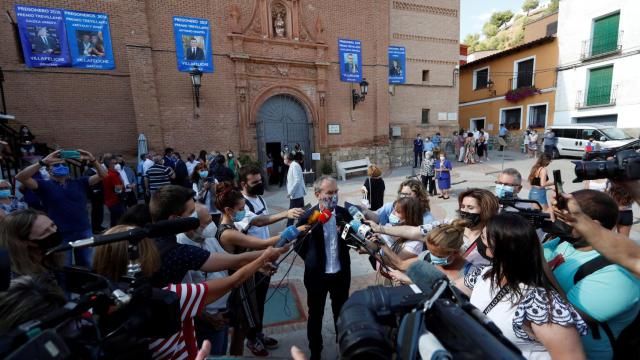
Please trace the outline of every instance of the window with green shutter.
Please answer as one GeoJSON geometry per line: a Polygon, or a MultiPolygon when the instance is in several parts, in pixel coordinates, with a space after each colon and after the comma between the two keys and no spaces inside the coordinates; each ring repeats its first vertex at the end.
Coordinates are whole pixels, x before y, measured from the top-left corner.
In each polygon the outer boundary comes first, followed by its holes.
{"type": "Polygon", "coordinates": [[[594,56],[605,53],[615,51],[618,46],[619,22],[620,14],[616,13],[594,21],[593,34],[591,50],[591,56],[594,56]]]}
{"type": "Polygon", "coordinates": [[[595,69],[591,69],[589,73],[589,81],[586,104],[588,106],[601,105],[610,103],[611,97],[612,84],[613,66],[608,66],[595,69]]]}

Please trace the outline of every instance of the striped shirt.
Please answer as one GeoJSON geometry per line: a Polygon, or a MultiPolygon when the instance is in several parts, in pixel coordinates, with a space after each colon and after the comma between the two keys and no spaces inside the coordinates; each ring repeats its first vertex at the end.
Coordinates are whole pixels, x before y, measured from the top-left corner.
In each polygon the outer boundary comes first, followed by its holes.
{"type": "Polygon", "coordinates": [[[208,288],[206,283],[194,284],[183,284],[171,284],[163,289],[175,292],[179,299],[180,303],[181,321],[181,330],[168,338],[154,340],[150,343],[149,348],[152,353],[152,359],[167,359],[175,360],[182,359],[195,359],[198,350],[197,347],[193,318],[202,311],[205,304],[204,301],[208,288]]]}
{"type": "Polygon", "coordinates": [[[146,171],[145,175],[148,179],[149,185],[149,190],[155,191],[164,186],[171,184],[170,179],[171,175],[173,174],[173,170],[169,167],[165,166],[161,164],[155,164],[146,171]]]}

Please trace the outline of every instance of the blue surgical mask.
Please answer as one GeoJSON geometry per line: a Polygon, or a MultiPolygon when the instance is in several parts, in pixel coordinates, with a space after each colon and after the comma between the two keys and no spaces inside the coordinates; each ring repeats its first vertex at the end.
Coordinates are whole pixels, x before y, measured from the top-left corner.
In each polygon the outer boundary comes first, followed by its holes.
{"type": "Polygon", "coordinates": [[[204,171],[199,171],[198,173],[200,177],[201,178],[203,179],[207,177],[208,175],[208,171],[206,170],[202,170],[204,171]]]}
{"type": "Polygon", "coordinates": [[[11,195],[11,189],[2,189],[4,190],[0,190],[0,198],[4,199],[5,198],[9,198],[11,195]]]}
{"type": "Polygon", "coordinates": [[[52,167],[51,172],[52,175],[58,177],[64,177],[69,175],[70,174],[70,170],[68,166],[64,165],[56,165],[52,167]]]}
{"type": "Polygon", "coordinates": [[[236,222],[240,222],[245,218],[246,212],[245,210],[242,210],[235,213],[233,221],[236,222]]]}
{"type": "Polygon", "coordinates": [[[515,187],[507,185],[501,184],[497,184],[495,189],[495,193],[498,198],[513,197],[515,193],[514,188],[515,187]]]}
{"type": "Polygon", "coordinates": [[[394,225],[399,225],[402,221],[396,214],[392,212],[389,216],[389,222],[390,224],[396,226],[394,225]]]}
{"type": "Polygon", "coordinates": [[[430,261],[433,265],[437,265],[444,266],[451,264],[452,261],[451,261],[449,256],[444,258],[438,257],[433,254],[434,253],[429,253],[430,261]]]}

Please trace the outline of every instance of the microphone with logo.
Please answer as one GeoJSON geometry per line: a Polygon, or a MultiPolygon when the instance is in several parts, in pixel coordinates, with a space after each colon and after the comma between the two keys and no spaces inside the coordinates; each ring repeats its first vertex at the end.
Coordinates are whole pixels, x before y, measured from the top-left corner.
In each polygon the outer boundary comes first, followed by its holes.
{"type": "Polygon", "coordinates": [[[300,232],[294,224],[288,227],[281,233],[279,241],[275,245],[276,249],[282,247],[289,243],[294,241],[311,233],[315,228],[319,224],[324,224],[328,222],[332,215],[331,211],[327,209],[322,210],[324,211],[314,210],[308,218],[307,223],[312,225],[310,229],[304,232],[300,232]]]}

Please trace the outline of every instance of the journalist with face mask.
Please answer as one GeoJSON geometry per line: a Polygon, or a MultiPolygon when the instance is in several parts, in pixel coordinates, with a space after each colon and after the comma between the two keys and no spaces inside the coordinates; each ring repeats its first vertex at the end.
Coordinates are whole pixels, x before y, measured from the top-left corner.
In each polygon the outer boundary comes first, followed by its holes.
{"type": "MultiPolygon", "coordinates": [[[[424,187],[420,181],[413,179],[402,181],[397,192],[397,199],[408,197],[418,198],[422,209],[422,223],[425,224],[433,221],[433,217],[430,211],[430,205],[429,198],[424,187]]],[[[390,215],[394,208],[394,202],[388,202],[375,212],[364,209],[363,213],[368,220],[371,220],[380,225],[385,225],[390,223],[390,215]]]]}
{"type": "Polygon", "coordinates": [[[487,265],[490,261],[486,254],[486,249],[481,240],[481,234],[486,225],[489,220],[498,213],[499,207],[498,198],[487,190],[474,188],[475,189],[469,189],[461,193],[458,198],[460,219],[467,220],[468,224],[464,232],[463,258],[475,265],[487,265]]]}
{"type": "MultiPolygon", "coordinates": [[[[620,266],[607,261],[601,254],[590,245],[575,228],[564,237],[554,239],[544,244],[544,254],[559,284],[565,292],[569,301],[580,311],[590,318],[590,332],[582,340],[588,359],[609,359],[613,357],[616,341],[625,328],[635,320],[640,310],[640,281],[620,266]]],[[[616,226],[618,219],[618,205],[608,194],[594,190],[580,190],[571,194],[585,215],[605,228],[611,230],[616,226]]],[[[619,240],[606,239],[612,242],[619,240]]]]}
{"type": "MultiPolygon", "coordinates": [[[[77,149],[80,156],[79,160],[93,163],[97,173],[90,177],[80,177],[72,179],[70,175],[70,169],[66,160],[60,157],[61,151],[55,151],[37,163],[27,167],[16,175],[16,180],[20,181],[25,187],[34,191],[46,209],[48,215],[57,226],[62,238],[65,243],[81,239],[90,238],[93,234],[87,210],[87,195],[90,186],[97,184],[106,176],[106,170],[100,165],[92,154],[86,151],[77,149]],[[46,166],[49,170],[50,180],[34,179],[33,177],[41,168],[46,166]]],[[[71,264],[75,259],[75,264],[90,267],[91,250],[86,248],[74,251],[67,259],[67,263],[71,264]]]]}
{"type": "Polygon", "coordinates": [[[4,179],[0,179],[0,220],[10,213],[21,210],[25,209],[29,206],[22,201],[18,200],[12,193],[12,187],[10,182],[4,179]]]}
{"type": "Polygon", "coordinates": [[[524,357],[530,359],[585,359],[579,336],[587,333],[587,325],[571,305],[564,300],[545,272],[545,262],[539,240],[534,229],[525,218],[510,212],[493,216],[488,222],[481,239],[487,246],[487,255],[491,260],[489,266],[479,268],[467,274],[464,280],[464,287],[460,290],[471,289],[470,302],[494,322],[506,337],[521,350],[524,357]]]}

